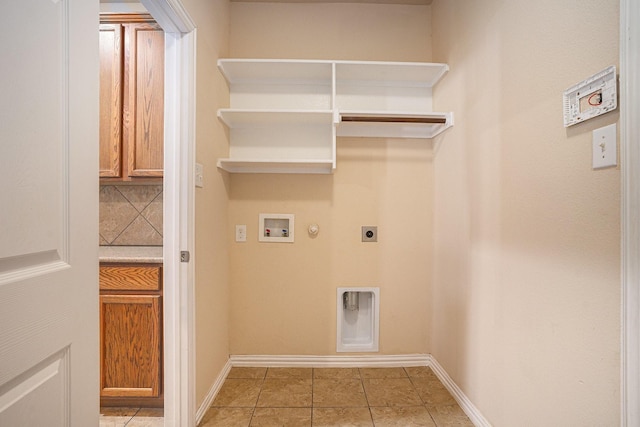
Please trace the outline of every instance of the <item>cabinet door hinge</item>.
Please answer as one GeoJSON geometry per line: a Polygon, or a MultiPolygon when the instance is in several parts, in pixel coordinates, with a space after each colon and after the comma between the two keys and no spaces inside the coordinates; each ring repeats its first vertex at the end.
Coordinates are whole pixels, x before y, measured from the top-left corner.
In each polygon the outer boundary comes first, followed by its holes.
{"type": "Polygon", "coordinates": [[[190,252],[188,251],[181,251],[180,254],[180,261],[186,263],[188,263],[190,260],[190,252]]]}

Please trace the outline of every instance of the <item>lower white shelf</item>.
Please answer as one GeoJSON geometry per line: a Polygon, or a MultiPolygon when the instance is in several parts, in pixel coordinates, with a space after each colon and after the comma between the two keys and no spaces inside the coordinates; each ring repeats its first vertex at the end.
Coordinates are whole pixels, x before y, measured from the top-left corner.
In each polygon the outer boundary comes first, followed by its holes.
{"type": "Polygon", "coordinates": [[[217,167],[230,173],[284,173],[307,174],[332,174],[335,168],[335,163],[332,159],[322,160],[308,160],[284,159],[280,160],[276,159],[271,160],[241,159],[234,159],[224,158],[218,160],[217,167]]]}
{"type": "Polygon", "coordinates": [[[339,120],[336,126],[336,135],[346,137],[371,137],[394,138],[423,138],[428,139],[436,136],[453,126],[453,113],[427,113],[423,114],[409,113],[394,113],[369,111],[365,112],[359,111],[340,111],[339,120]]]}

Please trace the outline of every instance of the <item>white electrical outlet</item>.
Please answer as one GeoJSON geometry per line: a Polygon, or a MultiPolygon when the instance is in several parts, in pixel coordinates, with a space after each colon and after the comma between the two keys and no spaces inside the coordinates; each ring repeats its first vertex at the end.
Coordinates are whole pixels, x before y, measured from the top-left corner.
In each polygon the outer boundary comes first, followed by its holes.
{"type": "Polygon", "coordinates": [[[236,225],[236,236],[235,238],[236,242],[246,242],[247,234],[246,225],[236,225]]]}
{"type": "Polygon", "coordinates": [[[596,169],[615,166],[617,165],[617,150],[616,123],[597,129],[593,131],[592,150],[592,165],[593,169],[596,169]]]}

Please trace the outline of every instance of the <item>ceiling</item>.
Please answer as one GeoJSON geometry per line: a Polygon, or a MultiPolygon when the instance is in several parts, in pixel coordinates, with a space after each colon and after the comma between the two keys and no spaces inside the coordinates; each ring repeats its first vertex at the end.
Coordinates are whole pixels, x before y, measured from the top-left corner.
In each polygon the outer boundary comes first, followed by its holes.
{"type": "MultiPolygon", "coordinates": [[[[383,4],[395,4],[418,5],[430,5],[433,0],[230,0],[234,2],[266,2],[289,3],[360,3],[383,4]]],[[[101,3],[139,3],[139,0],[100,0],[101,3]]]]}
{"type": "Polygon", "coordinates": [[[289,3],[360,3],[383,4],[394,4],[417,5],[430,5],[433,0],[230,0],[233,2],[266,2],[289,3]]]}

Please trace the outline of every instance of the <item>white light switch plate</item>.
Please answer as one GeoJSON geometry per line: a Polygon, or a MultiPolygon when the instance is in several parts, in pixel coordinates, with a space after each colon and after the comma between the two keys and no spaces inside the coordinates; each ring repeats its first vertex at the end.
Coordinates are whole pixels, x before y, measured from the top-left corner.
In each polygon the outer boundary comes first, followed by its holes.
{"type": "Polygon", "coordinates": [[[594,169],[609,167],[617,165],[617,150],[616,123],[597,129],[593,131],[592,152],[593,154],[592,165],[594,169]]]}
{"type": "Polygon", "coordinates": [[[203,188],[203,165],[196,162],[195,167],[195,186],[201,188],[203,188]]]}

